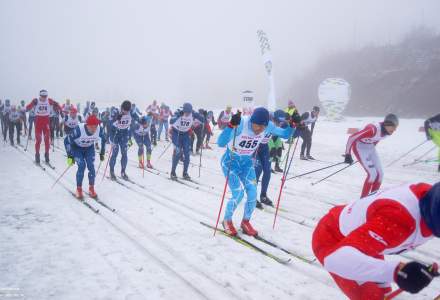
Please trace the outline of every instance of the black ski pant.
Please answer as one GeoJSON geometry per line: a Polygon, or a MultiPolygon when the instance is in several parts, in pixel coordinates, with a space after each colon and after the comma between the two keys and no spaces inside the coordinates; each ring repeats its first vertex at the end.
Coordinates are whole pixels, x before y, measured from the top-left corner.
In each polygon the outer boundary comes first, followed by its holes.
{"type": "Polygon", "coordinates": [[[17,131],[17,144],[20,144],[20,142],[21,126],[21,122],[19,121],[15,122],[10,122],[9,127],[9,139],[11,144],[14,145],[14,134],[15,128],[17,131]]]}
{"type": "Polygon", "coordinates": [[[301,130],[299,134],[303,141],[301,147],[301,155],[304,155],[305,152],[307,156],[310,155],[311,148],[312,144],[312,134],[309,128],[307,127],[299,129],[301,130]]]}

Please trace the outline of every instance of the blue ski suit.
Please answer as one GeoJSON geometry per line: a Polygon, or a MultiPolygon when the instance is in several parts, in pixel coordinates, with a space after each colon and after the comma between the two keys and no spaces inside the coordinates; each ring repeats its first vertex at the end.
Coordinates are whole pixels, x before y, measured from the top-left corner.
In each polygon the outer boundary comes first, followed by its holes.
{"type": "Polygon", "coordinates": [[[221,164],[224,175],[227,177],[229,172],[229,178],[228,183],[232,196],[228,202],[225,211],[224,220],[228,221],[232,220],[233,213],[244,196],[246,190],[247,198],[245,205],[243,220],[249,220],[255,208],[257,192],[256,185],[256,177],[253,162],[253,156],[255,151],[264,137],[269,134],[277,135],[283,138],[289,138],[294,130],[290,126],[284,129],[276,126],[270,122],[264,131],[257,135],[253,132],[250,117],[242,117],[240,125],[236,129],[236,136],[234,145],[234,129],[227,127],[224,129],[218,138],[217,143],[219,147],[228,147],[221,160],[221,164]]]}
{"type": "Polygon", "coordinates": [[[78,168],[76,176],[77,187],[81,187],[83,181],[85,169],[87,165],[88,173],[89,185],[94,185],[95,181],[95,170],[94,166],[95,154],[95,150],[94,145],[100,138],[101,142],[101,154],[105,154],[105,137],[102,129],[98,126],[96,131],[93,135],[89,133],[85,124],[81,123],[73,129],[73,131],[65,137],[64,142],[65,148],[68,156],[73,156],[78,168]]]}
{"type": "Polygon", "coordinates": [[[171,173],[174,175],[180,158],[183,153],[184,159],[184,163],[183,174],[187,174],[190,160],[190,145],[191,141],[189,131],[193,125],[194,119],[197,119],[203,123],[205,118],[200,114],[194,111],[192,113],[184,114],[183,111],[178,110],[170,120],[170,122],[172,129],[171,139],[174,146],[173,156],[172,161],[172,166],[171,173]]]}

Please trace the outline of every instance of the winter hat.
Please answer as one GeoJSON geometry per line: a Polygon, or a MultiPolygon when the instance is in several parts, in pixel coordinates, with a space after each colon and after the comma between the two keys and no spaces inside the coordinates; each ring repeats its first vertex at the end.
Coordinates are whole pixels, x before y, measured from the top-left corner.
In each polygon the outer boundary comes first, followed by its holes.
{"type": "Polygon", "coordinates": [[[397,116],[396,115],[391,113],[391,114],[386,115],[386,116],[383,123],[385,127],[386,126],[392,126],[397,127],[399,125],[399,121],[397,116]]]}
{"type": "Polygon", "coordinates": [[[286,113],[282,110],[279,109],[274,112],[274,118],[276,122],[281,122],[285,121],[286,117],[286,113]]]}
{"type": "Polygon", "coordinates": [[[288,102],[288,106],[295,106],[294,101],[293,100],[289,100],[288,102]]]}
{"type": "Polygon", "coordinates": [[[315,112],[320,112],[320,108],[317,106],[313,106],[312,110],[315,112]]]}
{"type": "Polygon", "coordinates": [[[40,91],[39,94],[42,98],[43,97],[48,96],[48,94],[47,90],[44,90],[44,89],[40,91]]]}
{"type": "Polygon", "coordinates": [[[131,102],[127,100],[125,100],[121,105],[121,110],[124,111],[129,112],[131,109],[131,102]]]}
{"type": "Polygon", "coordinates": [[[263,107],[259,107],[255,109],[250,119],[251,123],[255,123],[254,124],[267,126],[269,122],[269,113],[267,109],[263,107]]]}
{"type": "Polygon", "coordinates": [[[77,109],[75,107],[71,107],[70,111],[68,112],[71,114],[76,114],[77,113],[77,109]]]}
{"type": "Polygon", "coordinates": [[[434,184],[430,190],[421,198],[419,205],[421,214],[426,224],[436,237],[440,237],[440,181],[439,183],[434,184]]]}
{"type": "Polygon", "coordinates": [[[98,126],[100,122],[96,116],[95,115],[91,115],[87,118],[86,123],[87,125],[92,126],[98,126]]]}
{"type": "Polygon", "coordinates": [[[186,113],[191,113],[193,110],[193,108],[191,104],[187,102],[188,103],[184,103],[183,106],[183,112],[186,113]]]}

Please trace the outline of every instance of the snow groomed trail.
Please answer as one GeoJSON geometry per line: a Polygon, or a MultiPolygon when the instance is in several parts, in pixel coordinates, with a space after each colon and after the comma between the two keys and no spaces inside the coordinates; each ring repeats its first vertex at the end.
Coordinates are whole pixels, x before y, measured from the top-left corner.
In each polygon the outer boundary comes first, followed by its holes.
{"type": "MultiPolygon", "coordinates": [[[[178,183],[169,180],[171,148],[160,160],[156,160],[168,143],[161,142],[153,150],[153,164],[156,170],[143,172],[137,166],[135,145],[129,150],[128,181],[113,182],[106,178],[101,182],[103,166],[96,178],[99,200],[115,210],[114,212],[86,196],[85,201],[99,212],[94,212],[73,197],[76,167],[72,167],[56,186],[51,189],[53,183],[66,167],[64,152],[59,149],[50,153],[55,170],[48,168],[44,171],[33,164],[33,143],[25,153],[21,147],[0,146],[1,201],[0,232],[0,281],[5,288],[17,288],[26,299],[237,299],[339,299],[343,297],[327,273],[314,259],[311,249],[311,234],[319,218],[334,205],[342,204],[358,197],[365,175],[360,166],[354,166],[316,186],[309,184],[333,172],[333,169],[287,181],[275,232],[271,229],[275,210],[270,207],[255,211],[252,222],[264,239],[297,256],[250,237],[242,237],[245,241],[281,259],[283,263],[219,234],[213,238],[213,230],[200,224],[214,225],[224,181],[219,162],[224,149],[203,150],[201,178],[198,178],[198,156],[193,156],[190,171],[194,181],[178,183]]],[[[433,183],[440,178],[433,164],[420,164],[407,167],[401,165],[412,161],[432,145],[428,145],[389,168],[385,165],[423,139],[424,135],[416,131],[422,120],[402,120],[397,133],[377,146],[385,172],[383,189],[410,181],[424,181],[433,183]]],[[[339,162],[344,149],[347,136],[345,132],[348,127],[361,127],[372,119],[362,118],[340,123],[318,122],[311,154],[322,161],[311,162],[294,159],[291,176],[339,162]]],[[[392,259],[417,259],[428,263],[440,260],[439,241],[433,240],[417,250],[392,259]]],[[[402,295],[395,299],[432,299],[440,292],[440,282],[435,282],[417,296],[402,295]]],[[[280,184],[281,174],[273,174],[268,196],[275,200],[280,184]]],[[[242,214],[242,204],[235,215],[234,223],[239,224],[242,214]]],[[[82,187],[87,188],[87,176],[82,187]]],[[[119,162],[115,170],[118,175],[119,162]]],[[[177,174],[181,176],[181,165],[177,174]]]]}

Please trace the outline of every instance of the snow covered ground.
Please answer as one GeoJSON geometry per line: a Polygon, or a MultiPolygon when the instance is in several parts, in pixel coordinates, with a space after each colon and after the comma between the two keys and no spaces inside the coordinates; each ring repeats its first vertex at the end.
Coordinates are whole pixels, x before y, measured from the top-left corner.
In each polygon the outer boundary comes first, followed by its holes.
{"type": "MultiPolygon", "coordinates": [[[[198,178],[198,157],[193,157],[190,172],[194,179],[203,183],[192,188],[169,180],[166,173],[170,168],[171,149],[158,161],[159,155],[167,144],[161,141],[153,151],[153,165],[163,173],[157,175],[142,171],[136,167],[137,146],[133,146],[129,152],[128,176],[139,185],[127,183],[128,188],[105,179],[101,182],[104,166],[100,168],[96,188],[100,199],[117,210],[113,213],[96,203],[90,203],[101,210],[97,215],[73,198],[66,189],[74,190],[76,165],[52,190],[53,181],[66,167],[64,152],[56,148],[50,157],[57,170],[47,169],[45,173],[31,163],[34,154],[33,143],[28,152],[5,145],[0,145],[0,300],[10,293],[18,294],[11,299],[344,299],[326,271],[318,264],[308,264],[293,257],[289,265],[282,265],[219,234],[214,238],[212,230],[200,225],[200,221],[215,224],[224,180],[219,164],[222,149],[207,150],[203,152],[201,178],[198,178]]],[[[331,173],[332,169],[287,182],[276,229],[272,230],[273,210],[256,210],[252,222],[261,235],[296,253],[312,258],[311,235],[316,222],[336,203],[346,203],[359,196],[365,174],[358,164],[314,187],[310,183],[331,173]]],[[[395,135],[381,142],[378,148],[385,171],[383,189],[402,183],[424,181],[434,184],[439,178],[435,164],[419,164],[409,167],[401,167],[434,146],[428,142],[406,158],[390,167],[385,167],[390,161],[425,139],[424,134],[417,131],[423,120],[401,120],[401,125],[395,135]]],[[[347,137],[347,127],[361,127],[375,118],[351,119],[340,123],[333,123],[320,120],[315,130],[312,156],[331,163],[341,161],[347,137]]],[[[393,259],[417,259],[428,263],[440,260],[439,248],[440,241],[435,240],[415,251],[393,259]]],[[[436,281],[417,296],[401,295],[397,299],[433,299],[440,291],[440,281],[436,281]]],[[[304,162],[296,158],[290,174],[296,174],[328,165],[323,162],[304,162]]],[[[272,176],[269,197],[275,200],[280,183],[280,174],[272,176]]],[[[260,242],[260,247],[286,259],[290,256],[260,242]]],[[[238,226],[242,214],[242,204],[235,214],[235,221],[238,226]]],[[[62,139],[55,142],[62,149],[62,139]]],[[[436,157],[435,150],[427,158],[436,157]]]]}

